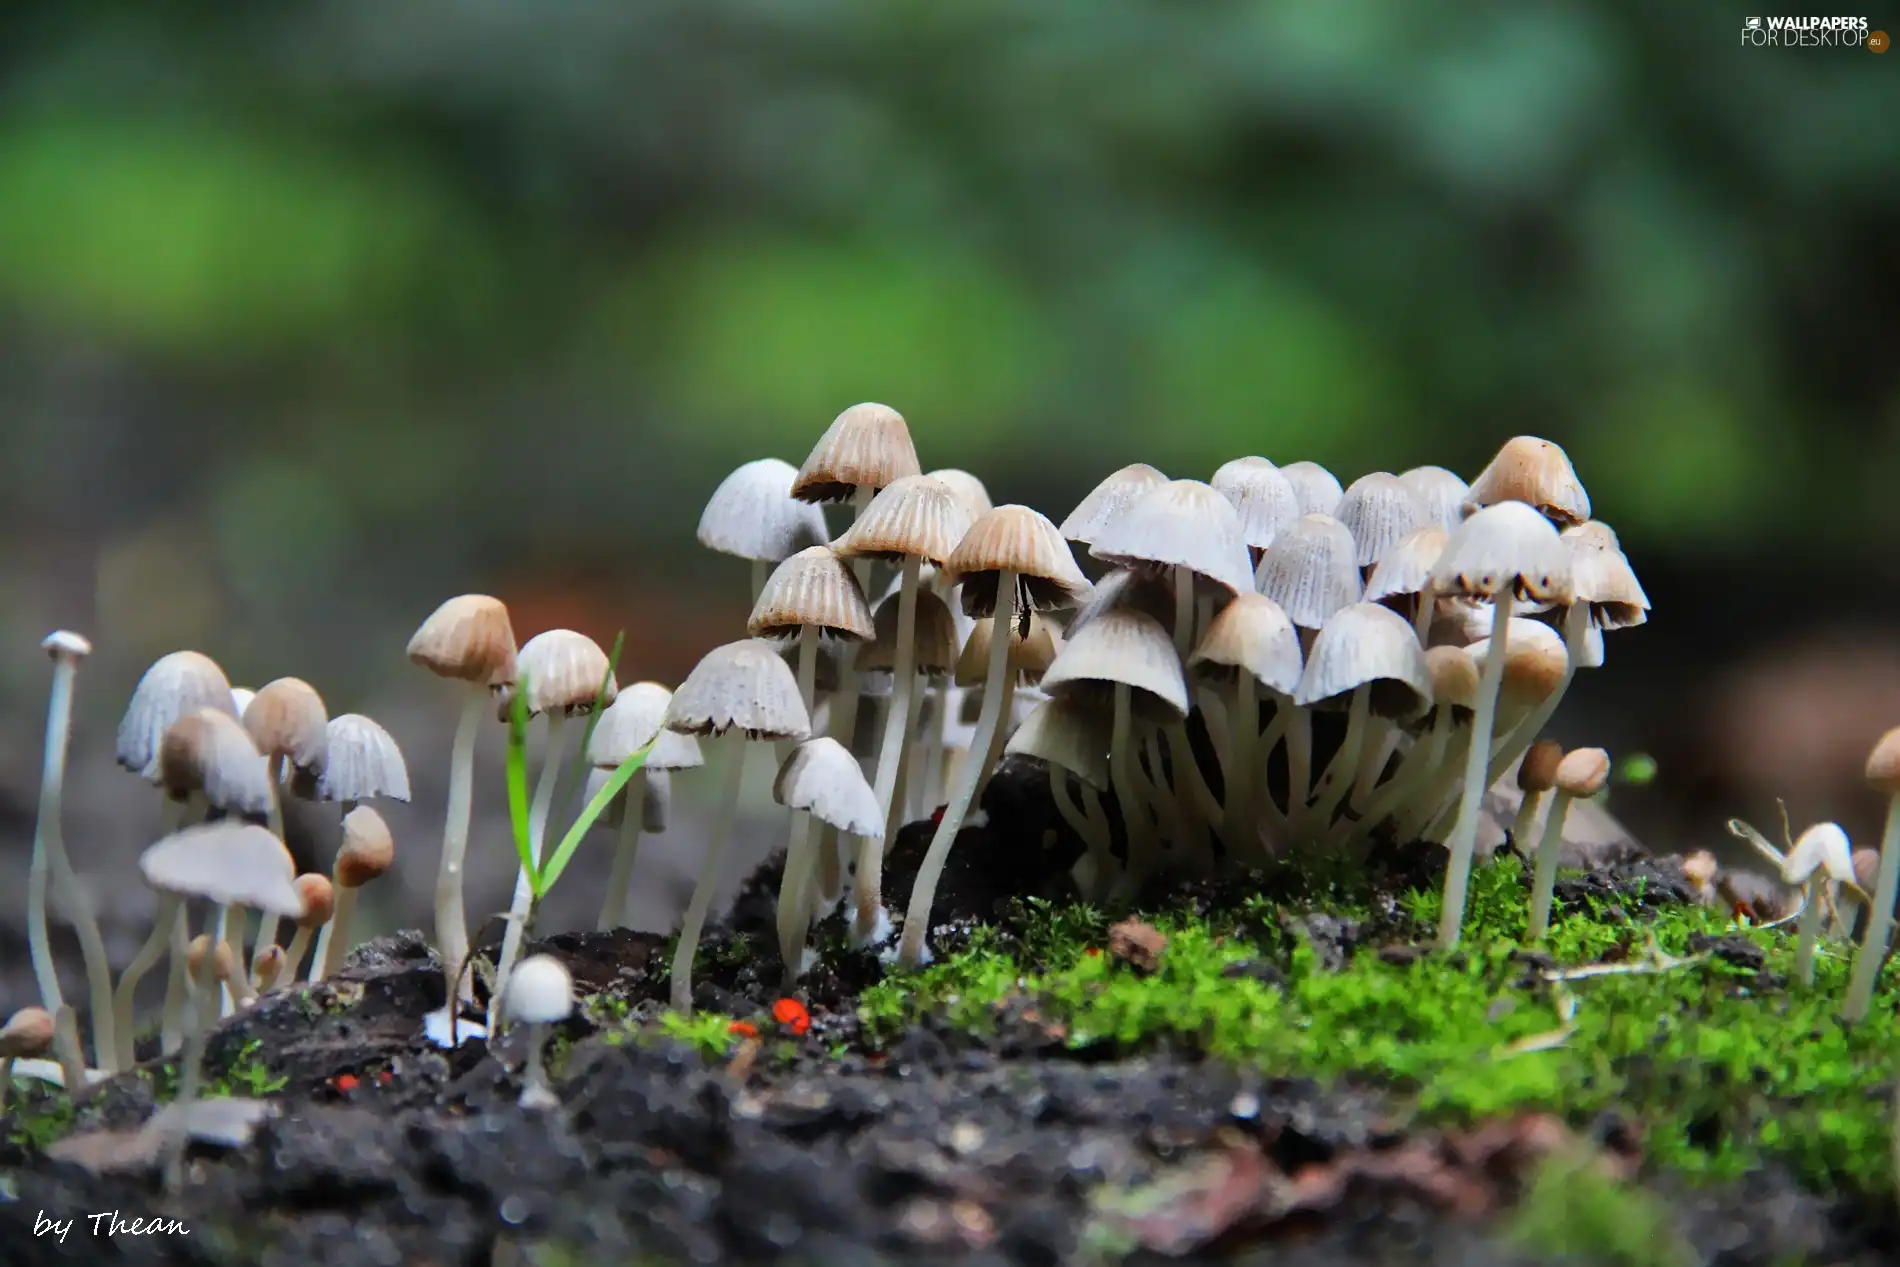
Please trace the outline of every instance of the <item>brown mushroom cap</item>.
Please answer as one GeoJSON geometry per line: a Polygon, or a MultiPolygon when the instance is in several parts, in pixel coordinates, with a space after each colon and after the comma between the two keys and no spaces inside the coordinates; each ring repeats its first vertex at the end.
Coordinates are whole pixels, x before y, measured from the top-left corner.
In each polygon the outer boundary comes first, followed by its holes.
{"type": "Polygon", "coordinates": [[[1188,659],[1189,670],[1213,668],[1248,672],[1260,686],[1284,696],[1295,694],[1304,670],[1304,657],[1297,630],[1277,603],[1263,594],[1251,593],[1238,595],[1215,617],[1188,659]]]}
{"type": "Polygon", "coordinates": [[[502,601],[486,595],[466,594],[448,600],[426,619],[409,641],[407,653],[411,661],[443,677],[495,686],[510,684],[515,678],[516,644],[508,612],[502,601]]]}
{"type": "Polygon", "coordinates": [[[296,921],[300,926],[315,929],[328,922],[334,910],[335,895],[331,879],[319,873],[306,873],[296,877],[293,883],[304,903],[303,917],[296,921]]]}
{"type": "MultiPolygon", "coordinates": [[[[913,632],[913,662],[916,673],[941,674],[952,670],[958,661],[959,645],[954,615],[942,598],[930,591],[921,589],[916,593],[913,632]]],[[[858,649],[855,663],[859,671],[894,671],[900,595],[893,593],[881,601],[874,614],[875,637],[858,649]]]]}
{"type": "MultiPolygon", "coordinates": [[[[1012,626],[1005,671],[1017,674],[1020,681],[1030,685],[1039,682],[1061,648],[1051,626],[1038,615],[1032,613],[1027,637],[1017,637],[1020,626],[1012,626]]],[[[986,684],[987,667],[995,622],[993,616],[976,620],[955,662],[954,681],[958,686],[979,687],[986,684]]]]}
{"type": "MultiPolygon", "coordinates": [[[[554,628],[536,635],[523,644],[517,656],[516,677],[527,680],[527,701],[529,715],[556,712],[566,716],[591,713],[598,698],[603,705],[611,705],[618,692],[607,654],[590,637],[572,630],[554,628]]],[[[504,690],[499,714],[504,721],[509,716],[510,692],[504,690]]]]}
{"type": "Polygon", "coordinates": [[[1889,796],[1900,795],[1900,726],[1888,731],[1878,740],[1865,765],[1864,778],[1874,790],[1889,796]]]}
{"type": "Polygon", "coordinates": [[[1078,567],[1063,537],[1046,517],[1023,505],[1003,505],[975,521],[946,562],[942,575],[946,583],[960,585],[964,612],[973,617],[991,616],[997,606],[997,583],[1004,569],[1014,572],[1031,608],[1039,612],[1073,607],[1090,593],[1091,586],[1078,567]]]}
{"type": "Polygon", "coordinates": [[[795,635],[803,628],[814,627],[831,636],[863,640],[874,635],[872,617],[863,592],[851,570],[829,546],[815,546],[802,550],[778,564],[762,589],[747,622],[747,633],[756,638],[782,638],[795,635]]]}
{"type": "Polygon", "coordinates": [[[0,1030],[0,1059],[33,1058],[45,1055],[52,1047],[56,1029],[54,1018],[42,1008],[28,1006],[14,1013],[0,1030]]]}
{"type": "Polygon", "coordinates": [[[158,756],[164,733],[180,718],[201,708],[213,708],[231,715],[235,721],[236,708],[231,687],[222,669],[206,655],[190,650],[170,653],[155,661],[141,677],[117,731],[117,756],[120,764],[156,782],[158,756]]]}
{"type": "Polygon", "coordinates": [[[1568,752],[1558,765],[1554,784],[1562,792],[1575,798],[1586,798],[1596,795],[1607,783],[1611,768],[1610,756],[1602,748],[1583,748],[1568,752]]]}
{"type": "Polygon", "coordinates": [[[1468,651],[1460,646],[1435,646],[1426,650],[1425,657],[1435,703],[1438,707],[1451,706],[1468,712],[1474,709],[1480,683],[1479,667],[1468,651]]]}
{"type": "Polygon", "coordinates": [[[941,565],[950,555],[975,519],[950,486],[927,474],[902,477],[883,488],[833,546],[838,557],[847,559],[861,556],[893,560],[911,557],[941,565]]]}
{"type": "Polygon", "coordinates": [[[1508,501],[1524,502],[1563,527],[1581,523],[1591,518],[1590,499],[1562,447],[1535,436],[1519,436],[1509,440],[1469,487],[1464,504],[1470,508],[1481,508],[1508,501]]]}
{"type": "Polygon", "coordinates": [[[188,947],[187,964],[190,974],[195,977],[203,972],[207,956],[211,957],[214,963],[213,974],[217,977],[227,977],[235,971],[236,962],[235,953],[228,941],[221,939],[214,942],[208,934],[199,934],[191,940],[188,947]]]}
{"type": "Polygon", "coordinates": [[[178,719],[165,733],[158,750],[156,771],[159,784],[174,800],[183,800],[195,793],[202,793],[211,806],[235,813],[262,814],[268,811],[270,795],[267,766],[244,727],[229,713],[215,708],[201,708],[178,719]]]}
{"type": "Polygon", "coordinates": [[[1528,794],[1545,792],[1555,786],[1559,767],[1565,755],[1562,745],[1551,739],[1540,739],[1527,750],[1519,766],[1516,780],[1520,790],[1528,794]]]}
{"type": "Polygon", "coordinates": [[[327,747],[327,710],[318,692],[305,681],[291,676],[272,681],[255,692],[241,719],[259,752],[267,757],[282,756],[297,768],[316,769],[323,764],[327,747]]]}
{"type": "Polygon", "coordinates": [[[359,806],[344,817],[342,842],[335,864],[334,878],[337,885],[344,888],[359,888],[384,874],[394,862],[394,842],[386,822],[372,807],[359,806]]]}
{"type": "Polygon", "coordinates": [[[839,414],[814,447],[794,482],[791,495],[805,502],[847,501],[858,488],[882,489],[901,478],[922,473],[905,419],[896,410],[878,403],[860,403],[839,414]]]}

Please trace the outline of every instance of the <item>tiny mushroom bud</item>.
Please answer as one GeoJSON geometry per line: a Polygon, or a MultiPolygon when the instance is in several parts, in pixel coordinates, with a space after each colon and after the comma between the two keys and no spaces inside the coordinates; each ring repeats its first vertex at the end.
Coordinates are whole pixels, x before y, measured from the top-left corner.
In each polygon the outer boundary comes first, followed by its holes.
{"type": "Polygon", "coordinates": [[[1571,751],[1558,763],[1553,780],[1555,796],[1538,844],[1527,934],[1527,940],[1537,940],[1547,930],[1556,870],[1562,846],[1562,828],[1571,800],[1595,796],[1606,785],[1611,767],[1609,755],[1602,748],[1584,748],[1571,751]]]}
{"type": "Polygon", "coordinates": [[[329,877],[316,873],[307,873],[297,877],[294,884],[303,901],[303,914],[296,920],[296,930],[288,949],[283,955],[277,975],[271,978],[272,985],[281,985],[293,980],[312,938],[328,925],[336,905],[335,887],[329,877]]]}
{"type": "Polygon", "coordinates": [[[564,963],[550,955],[538,954],[521,959],[508,980],[505,1004],[508,1018],[529,1025],[529,1049],[520,1104],[525,1108],[543,1110],[557,1107],[559,1102],[548,1081],[544,1063],[544,1051],[547,1027],[564,1021],[571,1015],[574,1002],[572,977],[564,963]]]}
{"type": "Polygon", "coordinates": [[[1786,884],[1807,888],[1797,929],[1796,975],[1803,986],[1813,984],[1815,943],[1820,933],[1823,906],[1830,884],[1855,884],[1851,842],[1841,827],[1831,821],[1813,825],[1803,832],[1783,861],[1782,878],[1786,884]]]}
{"type": "Polygon", "coordinates": [[[25,1007],[14,1013],[0,1030],[0,1112],[4,1112],[11,1087],[13,1062],[17,1059],[35,1059],[43,1057],[54,1046],[55,1024],[51,1014],[39,1007],[25,1007]]]}
{"type": "Polygon", "coordinates": [[[394,842],[387,825],[377,810],[361,805],[344,817],[342,845],[335,860],[333,871],[334,906],[331,918],[320,935],[308,978],[313,984],[338,970],[350,949],[349,932],[358,890],[387,872],[394,862],[394,842]]]}
{"type": "Polygon", "coordinates": [[[1518,767],[1516,782],[1522,796],[1511,830],[1512,843],[1521,852],[1526,845],[1544,794],[1554,788],[1559,764],[1565,755],[1560,743],[1545,739],[1533,744],[1523,757],[1518,767]]]}

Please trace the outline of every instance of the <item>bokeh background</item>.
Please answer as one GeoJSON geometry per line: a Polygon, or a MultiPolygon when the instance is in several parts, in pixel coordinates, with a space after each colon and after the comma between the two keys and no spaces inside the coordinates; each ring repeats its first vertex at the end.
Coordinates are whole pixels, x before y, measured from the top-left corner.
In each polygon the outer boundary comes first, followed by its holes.
{"type": "MultiPolygon", "coordinates": [[[[893,5],[845,1],[352,0],[205,7],[11,0],[0,16],[0,879],[23,877],[40,755],[47,630],[77,627],[98,646],[81,679],[68,838],[108,909],[144,905],[124,867],[158,825],[150,792],[111,764],[112,727],[144,665],[184,645],[212,653],[243,686],[291,672],[391,727],[408,750],[417,801],[389,818],[421,864],[377,916],[414,922],[434,859],[453,701],[401,654],[408,632],[443,597],[475,589],[506,598],[521,637],[558,624],[627,643],[623,677],[677,681],[701,651],[742,631],[747,570],[694,544],[699,505],[732,465],[767,454],[797,462],[839,409],[872,398],[906,413],[925,467],[960,466],[1058,518],[1104,473],[1134,459],[1201,479],[1232,455],[1323,461],[1344,478],[1435,461],[1471,477],[1506,436],[1527,430],[1562,442],[1649,588],[1656,619],[1619,636],[1562,712],[1560,735],[1658,756],[1660,778],[1614,805],[1657,848],[1719,844],[1729,814],[1771,819],[1773,796],[1871,837],[1879,808],[1857,779],[1866,744],[1900,716],[1895,544],[1900,522],[1900,55],[1740,48],[1741,11],[1699,4],[1124,3],[893,5]]],[[[683,903],[686,832],[645,863],[656,927],[683,903]]],[[[502,904],[508,855],[498,828],[471,909],[502,904]]],[[[499,822],[498,732],[485,740],[481,813],[499,822]]],[[[334,820],[301,821],[298,848],[326,865],[334,820]]]]}

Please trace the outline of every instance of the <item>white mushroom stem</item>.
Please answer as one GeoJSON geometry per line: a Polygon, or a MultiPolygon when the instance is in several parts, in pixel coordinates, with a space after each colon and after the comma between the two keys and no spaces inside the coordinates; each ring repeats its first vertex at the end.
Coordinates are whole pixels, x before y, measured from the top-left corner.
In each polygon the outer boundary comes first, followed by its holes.
{"type": "Polygon", "coordinates": [[[1545,793],[1542,789],[1534,791],[1526,791],[1514,816],[1511,831],[1511,839],[1520,852],[1535,826],[1545,793]]]}
{"type": "Polygon", "coordinates": [[[1417,593],[1418,605],[1415,611],[1413,625],[1421,647],[1430,648],[1430,630],[1436,611],[1436,598],[1429,582],[1417,593]]]}
{"type": "Polygon", "coordinates": [[[1416,743],[1406,752],[1392,778],[1382,787],[1376,790],[1365,807],[1361,822],[1362,830],[1368,831],[1413,802],[1429,784],[1434,774],[1441,768],[1453,727],[1450,707],[1440,707],[1434,712],[1431,724],[1422,740],[1416,743]]]}
{"type": "Polygon", "coordinates": [[[1564,627],[1566,654],[1566,666],[1557,684],[1550,694],[1510,728],[1509,732],[1494,744],[1487,774],[1487,786],[1495,783],[1536,740],[1559,706],[1581,662],[1590,624],[1588,603],[1575,603],[1566,610],[1564,627]]]}
{"type": "Polygon", "coordinates": [[[1875,983],[1886,958],[1893,921],[1896,891],[1900,886],[1900,794],[1891,798],[1880,853],[1879,866],[1861,946],[1853,965],[1848,991],[1842,1010],[1843,1019],[1850,1022],[1860,1021],[1867,1015],[1875,983]]]}
{"type": "Polygon", "coordinates": [[[1400,740],[1400,733],[1392,721],[1384,717],[1374,716],[1368,719],[1368,734],[1362,746],[1357,775],[1348,802],[1349,807],[1362,813],[1364,806],[1380,781],[1380,777],[1389,765],[1400,740]]]}
{"type": "Polygon", "coordinates": [[[524,1086],[519,1102],[523,1108],[546,1109],[555,1107],[559,1104],[546,1073],[544,1052],[549,1024],[529,1023],[528,1053],[523,1078],[524,1086]]]}
{"type": "Polygon", "coordinates": [[[309,949],[313,930],[308,926],[300,924],[296,929],[273,978],[268,988],[275,989],[296,980],[297,971],[305,953],[309,949]]]}
{"type": "Polygon", "coordinates": [[[792,832],[782,876],[777,912],[776,924],[787,989],[794,985],[801,969],[804,949],[812,911],[811,904],[816,882],[813,874],[817,843],[810,829],[810,813],[800,810],[793,813],[792,832]]]}
{"type": "Polygon", "coordinates": [[[755,605],[768,581],[773,564],[769,561],[762,559],[752,559],[751,564],[751,601],[755,605]]]}
{"type": "Polygon", "coordinates": [[[703,931],[713,894],[719,882],[732,831],[742,781],[746,740],[744,731],[733,729],[720,736],[717,746],[724,749],[725,784],[716,803],[716,818],[702,861],[700,872],[682,925],[671,969],[671,1007],[684,1015],[692,1010],[692,971],[697,945],[703,931]]]}
{"type": "Polygon", "coordinates": [[[134,1041],[134,997],[139,983],[165,952],[167,944],[178,922],[182,902],[177,896],[159,892],[152,930],[122,974],[113,996],[112,1009],[116,1039],[116,1062],[108,1066],[100,1055],[101,1067],[112,1073],[131,1068],[135,1062],[134,1041]]]}
{"type": "Polygon", "coordinates": [[[189,940],[186,911],[182,903],[172,917],[168,950],[168,976],[161,1021],[161,1051],[167,1055],[177,1052],[184,1042],[188,1026],[187,1010],[191,1005],[187,974],[188,970],[189,940]]]}
{"type": "Polygon", "coordinates": [[[1263,854],[1268,852],[1259,837],[1262,823],[1276,837],[1276,843],[1283,843],[1288,834],[1288,818],[1273,801],[1267,775],[1268,758],[1286,737],[1292,714],[1291,704],[1282,703],[1276,710],[1274,717],[1260,734],[1253,747],[1256,757],[1251,770],[1243,770],[1243,777],[1254,790],[1248,797],[1248,803],[1258,818],[1245,829],[1250,847],[1257,847],[1263,854]]]}
{"type": "Polygon", "coordinates": [[[1183,720],[1176,719],[1167,725],[1164,732],[1169,755],[1172,760],[1171,772],[1174,792],[1182,808],[1183,830],[1192,837],[1194,852],[1211,872],[1214,864],[1214,856],[1209,835],[1222,819],[1222,807],[1206,781],[1183,720]]]}
{"type": "Polygon", "coordinates": [[[641,834],[647,786],[646,771],[641,769],[626,783],[614,855],[598,925],[598,931],[606,932],[627,925],[629,890],[641,834]]]}
{"type": "MultiPolygon", "coordinates": [[[[1094,887],[1101,885],[1105,877],[1113,874],[1114,866],[1104,822],[1089,813],[1078,800],[1070,785],[1071,775],[1058,765],[1048,764],[1047,771],[1053,803],[1065,823],[1085,845],[1093,869],[1094,887]]],[[[1084,784],[1085,793],[1093,791],[1084,784]]]]}
{"type": "Polygon", "coordinates": [[[1147,730],[1142,741],[1147,763],[1141,777],[1146,789],[1146,795],[1165,823],[1169,844],[1165,852],[1182,868],[1202,876],[1213,874],[1214,857],[1205,833],[1197,829],[1195,817],[1178,788],[1186,776],[1177,763],[1171,777],[1163,755],[1164,728],[1156,727],[1147,730]]]}
{"type": "MultiPolygon", "coordinates": [[[[927,816],[939,805],[944,786],[944,743],[950,703],[951,677],[946,673],[932,684],[930,719],[923,738],[919,805],[918,816],[927,816]]],[[[887,841],[888,848],[895,841],[887,841]]]]}
{"type": "Polygon", "coordinates": [[[1334,813],[1351,789],[1356,778],[1368,727],[1370,698],[1370,684],[1365,684],[1354,689],[1349,703],[1347,728],[1340,747],[1333,756],[1307,809],[1305,821],[1310,832],[1317,836],[1325,836],[1329,831],[1334,813]]]}
{"type": "Polygon", "coordinates": [[[1222,773],[1224,800],[1220,834],[1227,850],[1241,856],[1257,856],[1259,835],[1251,829],[1253,815],[1249,812],[1255,799],[1256,773],[1255,749],[1260,737],[1258,685],[1251,674],[1242,669],[1237,671],[1232,708],[1227,727],[1226,759],[1222,773]]]}
{"type": "Polygon", "coordinates": [[[1531,896],[1526,937],[1532,941],[1541,939],[1548,929],[1554,882],[1562,846],[1562,828],[1573,797],[1558,788],[1553,794],[1553,799],[1537,845],[1533,887],[1531,896]]]}
{"type": "MultiPolygon", "coordinates": [[[[235,905],[227,904],[219,908],[215,929],[214,942],[225,942],[238,962],[243,963],[243,932],[245,924],[243,909],[235,905]]],[[[219,976],[220,1016],[230,1016],[235,1010],[236,997],[221,972],[219,976]]]]}
{"type": "Polygon", "coordinates": [[[1002,568],[997,581],[994,620],[981,709],[970,752],[916,877],[897,959],[904,967],[915,968],[925,960],[933,894],[984,773],[979,754],[986,752],[1002,721],[1012,627],[1016,618],[1018,591],[1017,572],[1002,568]]]}
{"type": "Polygon", "coordinates": [[[357,889],[341,885],[339,878],[333,873],[334,902],[331,919],[324,927],[318,939],[307,977],[309,983],[316,984],[338,969],[349,950],[349,928],[357,898],[357,889]]]}
{"type": "Polygon", "coordinates": [[[1300,831],[1304,826],[1305,810],[1312,791],[1312,771],[1313,751],[1311,721],[1311,710],[1283,702],[1282,709],[1292,711],[1287,721],[1286,738],[1288,753],[1288,786],[1285,816],[1292,831],[1300,831]]]}
{"type": "Polygon", "coordinates": [[[1136,772],[1137,763],[1132,732],[1132,689],[1127,683],[1114,683],[1113,688],[1113,708],[1109,757],[1111,785],[1122,819],[1128,859],[1117,888],[1117,894],[1132,898],[1142,883],[1160,866],[1159,845],[1136,772]]]}
{"type": "Polygon", "coordinates": [[[80,1038],[76,1012],[70,1004],[64,1004],[55,1015],[54,1053],[61,1068],[63,1085],[68,1089],[85,1087],[89,1081],[80,1038]]]}
{"type": "Polygon", "coordinates": [[[188,1109],[198,1096],[202,1082],[201,1064],[213,1013],[213,984],[216,977],[215,950],[210,948],[205,955],[194,981],[196,996],[185,1044],[179,1063],[179,1085],[174,1101],[177,1117],[164,1146],[166,1187],[175,1193],[183,1185],[183,1156],[188,1137],[188,1109]]]}
{"type": "MultiPolygon", "coordinates": [[[[528,826],[531,856],[537,868],[544,856],[552,804],[560,766],[565,713],[557,709],[546,711],[546,747],[531,805],[528,826]]],[[[528,870],[524,867],[519,870],[496,970],[495,997],[499,999],[520,952],[534,894],[528,870]]],[[[344,923],[342,899],[339,894],[338,911],[332,922],[333,928],[344,923]]]]}
{"type": "Polygon", "coordinates": [[[1172,568],[1174,597],[1174,643],[1178,654],[1185,660],[1193,649],[1195,628],[1194,575],[1190,569],[1177,566],[1172,568]]]}
{"type": "MultiPolygon", "coordinates": [[[[861,696],[861,679],[854,656],[840,656],[838,689],[831,700],[829,726],[833,738],[848,751],[856,754],[855,743],[861,696]]],[[[836,830],[827,824],[819,824],[820,856],[826,859],[838,859],[835,863],[838,887],[834,890],[827,883],[825,896],[828,901],[842,893],[843,867],[836,830]]],[[[872,560],[861,555],[850,560],[850,567],[861,591],[869,594],[872,560]]],[[[857,486],[852,499],[852,517],[854,524],[874,498],[876,490],[868,486],[857,486]]],[[[810,696],[806,700],[809,712],[810,696]]]]}
{"type": "MultiPolygon", "coordinates": [[[[281,841],[287,840],[281,801],[281,782],[284,758],[281,754],[274,754],[269,758],[267,780],[269,784],[268,819],[270,831],[281,841]]],[[[276,942],[279,920],[277,914],[266,912],[261,915],[250,961],[254,966],[256,957],[276,942]]],[[[240,964],[246,962],[241,944],[234,947],[240,964]]]]}
{"type": "Polygon", "coordinates": [[[886,842],[895,840],[901,821],[902,808],[896,795],[906,754],[915,659],[914,636],[920,559],[908,554],[902,561],[892,685],[876,770],[875,797],[884,814],[885,830],[883,838],[860,837],[854,884],[854,915],[850,938],[855,945],[869,944],[887,922],[882,906],[881,867],[886,842]]]}
{"type": "Polygon", "coordinates": [[[1507,652],[1508,624],[1516,592],[1508,582],[1495,598],[1491,635],[1475,703],[1472,737],[1466,753],[1465,774],[1457,818],[1447,845],[1449,853],[1438,942],[1443,949],[1456,947],[1461,934],[1482,795],[1484,791],[1496,706],[1507,652]]]}
{"type": "Polygon", "coordinates": [[[459,991],[464,999],[472,998],[473,975],[461,972],[470,950],[464,903],[464,862],[471,818],[474,750],[481,718],[491,696],[484,684],[469,685],[453,743],[443,845],[435,894],[436,944],[448,977],[450,994],[459,991]]]}
{"type": "Polygon", "coordinates": [[[1813,985],[1816,943],[1821,927],[1826,898],[1827,878],[1824,872],[1817,870],[1806,886],[1805,900],[1797,924],[1796,976],[1802,986],[1813,985]]]}

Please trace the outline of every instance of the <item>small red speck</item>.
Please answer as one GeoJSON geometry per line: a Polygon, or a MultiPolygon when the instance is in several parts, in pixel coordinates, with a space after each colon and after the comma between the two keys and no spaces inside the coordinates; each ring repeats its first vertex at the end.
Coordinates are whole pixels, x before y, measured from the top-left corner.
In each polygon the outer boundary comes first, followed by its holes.
{"type": "Polygon", "coordinates": [[[932,813],[929,820],[932,826],[940,826],[943,817],[947,810],[947,804],[938,806],[932,813]]]}
{"type": "Polygon", "coordinates": [[[1101,952],[1099,947],[1088,947],[1085,953],[1090,957],[1098,957],[1101,952]]]}
{"type": "Polygon", "coordinates": [[[1757,916],[1751,904],[1745,901],[1737,901],[1733,903],[1731,914],[1733,919],[1745,917],[1754,920],[1757,916]]]}
{"type": "Polygon", "coordinates": [[[810,1027],[810,1016],[805,1006],[794,999],[782,998],[773,1005],[773,1017],[778,1023],[791,1029],[795,1035],[804,1035],[810,1027]]]}
{"type": "Polygon", "coordinates": [[[339,1093],[347,1094],[356,1090],[360,1085],[360,1079],[355,1075],[346,1073],[335,1076],[332,1084],[339,1093]]]}
{"type": "Polygon", "coordinates": [[[386,1086],[393,1082],[394,1076],[392,1072],[388,1070],[382,1070],[376,1076],[377,1084],[386,1086]]]}
{"type": "Polygon", "coordinates": [[[757,1037],[757,1028],[752,1023],[741,1020],[735,1020],[730,1023],[728,1028],[730,1033],[748,1038],[757,1037]]]}

